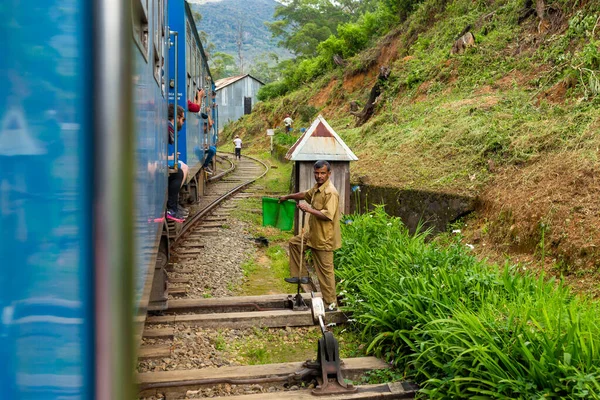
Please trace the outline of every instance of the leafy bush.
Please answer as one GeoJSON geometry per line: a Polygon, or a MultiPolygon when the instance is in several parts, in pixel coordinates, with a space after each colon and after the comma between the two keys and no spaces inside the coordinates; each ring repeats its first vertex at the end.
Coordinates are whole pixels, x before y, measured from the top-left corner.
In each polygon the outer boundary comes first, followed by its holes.
{"type": "Polygon", "coordinates": [[[277,132],[274,136],[274,142],[275,144],[287,147],[291,147],[298,139],[297,135],[282,133],[277,132]]]}
{"type": "Polygon", "coordinates": [[[349,23],[338,26],[338,34],[339,38],[343,41],[345,45],[345,49],[344,56],[346,57],[351,56],[357,53],[361,50],[365,48],[369,38],[365,29],[362,25],[355,23],[349,23]]]}
{"type": "Polygon", "coordinates": [[[257,95],[258,100],[263,101],[284,95],[290,91],[289,87],[286,81],[279,81],[277,82],[273,82],[265,85],[261,87],[257,95]]]}
{"type": "Polygon", "coordinates": [[[600,398],[600,326],[597,321],[600,310],[598,303],[575,297],[559,282],[547,281],[509,266],[499,270],[476,260],[459,240],[452,241],[447,248],[426,240],[427,234],[422,232],[411,236],[399,219],[388,217],[380,207],[370,214],[351,217],[352,223],[343,226],[343,247],[335,253],[337,274],[340,279],[339,289],[369,344],[368,351],[384,357],[406,371],[406,375],[422,385],[421,393],[430,398],[543,398],[600,398]]]}
{"type": "Polygon", "coordinates": [[[302,105],[298,107],[297,111],[301,118],[301,120],[309,123],[312,122],[313,117],[315,117],[318,112],[318,109],[312,106],[308,105],[302,105]]]}

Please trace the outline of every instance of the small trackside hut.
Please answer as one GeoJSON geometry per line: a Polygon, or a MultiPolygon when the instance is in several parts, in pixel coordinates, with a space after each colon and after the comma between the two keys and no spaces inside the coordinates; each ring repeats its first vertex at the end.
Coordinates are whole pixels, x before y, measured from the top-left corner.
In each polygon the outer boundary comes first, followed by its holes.
{"type": "MultiPolygon", "coordinates": [[[[319,160],[326,160],[331,164],[332,170],[331,179],[339,194],[339,205],[341,213],[348,213],[350,209],[350,161],[356,161],[358,158],[331,127],[320,114],[308,129],[288,151],[285,158],[294,162],[292,176],[294,188],[291,192],[299,192],[309,190],[315,183],[313,172],[314,163],[319,160]]],[[[301,223],[299,213],[297,213],[296,220],[295,233],[297,234],[301,223]]]]}

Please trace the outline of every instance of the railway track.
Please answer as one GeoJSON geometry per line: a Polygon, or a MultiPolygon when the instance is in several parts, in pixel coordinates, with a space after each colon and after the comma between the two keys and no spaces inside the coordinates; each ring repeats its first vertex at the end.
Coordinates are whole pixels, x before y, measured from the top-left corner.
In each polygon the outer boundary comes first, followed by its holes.
{"type": "MultiPolygon", "coordinates": [[[[207,397],[224,397],[242,400],[298,399],[313,398],[313,391],[324,387],[341,393],[328,395],[327,391],[320,392],[333,399],[388,399],[413,397],[415,392],[412,386],[400,383],[358,386],[343,391],[335,382],[336,367],[346,379],[356,380],[369,371],[388,369],[389,365],[373,357],[365,357],[336,360],[337,354],[324,356],[325,362],[317,363],[294,362],[262,365],[243,365],[220,354],[218,348],[222,335],[242,341],[258,329],[284,330],[290,335],[316,329],[315,307],[320,303],[319,292],[316,300],[306,293],[302,295],[309,309],[292,311],[292,298],[284,293],[258,296],[231,297],[229,289],[231,282],[244,280],[241,265],[256,245],[243,231],[231,215],[239,200],[263,196],[264,188],[252,184],[265,175],[269,169],[263,162],[245,157],[235,165],[226,157],[220,161],[229,166],[226,173],[214,177],[201,203],[190,210],[193,214],[181,229],[175,243],[173,259],[168,269],[170,293],[167,310],[157,315],[148,316],[143,335],[143,344],[140,350],[138,381],[141,399],[191,399],[207,397]],[[324,384],[323,372],[326,365],[331,371],[324,380],[332,384],[324,384]]],[[[347,316],[338,311],[325,314],[326,324],[340,324],[346,322],[347,316]]],[[[332,343],[324,342],[318,346],[332,350],[332,343]]]]}

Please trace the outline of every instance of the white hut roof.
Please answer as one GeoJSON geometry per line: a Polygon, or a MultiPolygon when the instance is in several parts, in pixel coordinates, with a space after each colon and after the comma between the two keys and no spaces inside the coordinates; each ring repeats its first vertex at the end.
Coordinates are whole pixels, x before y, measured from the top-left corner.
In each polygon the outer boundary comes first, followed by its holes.
{"type": "Polygon", "coordinates": [[[359,159],[356,156],[326,121],[320,114],[310,127],[288,151],[285,158],[294,161],[315,161],[319,160],[338,161],[355,161],[359,159]]]}

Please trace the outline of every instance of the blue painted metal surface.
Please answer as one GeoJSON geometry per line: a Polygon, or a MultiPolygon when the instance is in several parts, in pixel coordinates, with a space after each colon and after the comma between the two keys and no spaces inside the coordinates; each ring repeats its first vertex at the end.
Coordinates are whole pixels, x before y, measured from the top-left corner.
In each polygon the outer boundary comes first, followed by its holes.
{"type": "Polygon", "coordinates": [[[25,2],[18,0],[5,0],[0,3],[0,55],[0,75],[3,83],[0,87],[0,241],[0,354],[0,385],[3,399],[23,399],[92,398],[94,372],[92,222],[92,131],[90,108],[91,54],[90,10],[88,0],[50,0],[42,2],[25,2]]]}
{"type": "MultiPolygon", "coordinates": [[[[167,57],[168,51],[166,39],[163,39],[161,31],[157,1],[150,1],[148,7],[149,34],[148,44],[150,55],[147,59],[143,54],[143,49],[136,45],[133,49],[133,97],[135,112],[135,182],[135,236],[136,240],[135,267],[136,302],[139,313],[144,314],[147,299],[142,297],[145,286],[152,277],[154,269],[154,258],[162,230],[167,191],[167,148],[168,136],[167,119],[166,64],[155,77],[153,54],[155,48],[167,57]]],[[[166,33],[166,18],[163,18],[163,25],[166,33]]]]}
{"type": "MultiPolygon", "coordinates": [[[[110,296],[110,293],[95,293],[93,248],[94,160],[98,154],[94,146],[95,131],[93,125],[93,42],[91,2],[84,0],[48,0],[44,2],[24,2],[20,0],[0,1],[0,31],[1,77],[0,97],[0,289],[0,385],[4,399],[94,398],[95,295],[110,296]]],[[[133,42],[133,92],[135,127],[134,171],[122,171],[131,177],[135,190],[135,309],[131,314],[144,313],[154,267],[154,259],[163,226],[167,187],[167,123],[168,69],[174,60],[156,64],[155,52],[168,56],[170,52],[158,25],[163,19],[164,31],[168,35],[168,19],[172,30],[180,30],[182,50],[186,49],[185,3],[181,0],[167,2],[173,7],[167,12],[165,1],[152,0],[147,3],[148,38],[146,43],[133,42]],[[164,4],[162,20],[157,4],[164,4]]],[[[187,131],[182,131],[182,159],[193,166],[203,155],[199,116],[188,114],[187,131]]],[[[186,63],[183,57],[180,63],[182,80],[180,104],[186,108],[186,63]]]]}
{"type": "MultiPolygon", "coordinates": [[[[177,88],[171,88],[169,84],[169,102],[173,103],[175,96],[175,90],[177,93],[177,104],[187,110],[186,83],[186,66],[185,59],[186,49],[185,32],[184,9],[182,0],[168,1],[168,22],[170,30],[178,32],[179,40],[179,47],[177,56],[175,53],[175,48],[171,47],[169,54],[169,81],[174,83],[175,77],[175,57],[178,56],[178,72],[179,76],[177,88]]],[[[189,164],[188,159],[186,138],[187,136],[187,128],[191,122],[187,120],[186,115],[186,121],[181,130],[177,133],[179,138],[177,151],[180,153],[179,159],[184,163],[189,164]]],[[[173,146],[169,144],[169,155],[173,155],[175,150],[173,146]]]]}
{"type": "MultiPolygon", "coordinates": [[[[205,121],[199,114],[188,111],[187,99],[193,100],[197,89],[204,88],[206,92],[203,104],[205,108],[201,111],[206,113],[206,107],[211,105],[212,101],[210,93],[214,86],[202,44],[199,38],[190,8],[185,0],[171,0],[169,4],[169,25],[171,30],[179,32],[179,43],[178,66],[179,74],[177,104],[186,110],[186,120],[179,134],[178,150],[180,154],[180,159],[193,169],[197,165],[203,163],[205,155],[205,148],[210,145],[216,146],[216,136],[204,128],[205,121]]],[[[169,65],[173,66],[175,58],[174,50],[172,47],[169,56],[169,65]]],[[[174,81],[175,74],[174,67],[169,70],[169,79],[174,81]]],[[[169,100],[173,102],[175,89],[169,88],[169,100]]],[[[174,153],[174,147],[169,146],[169,154],[174,153]]]]}

